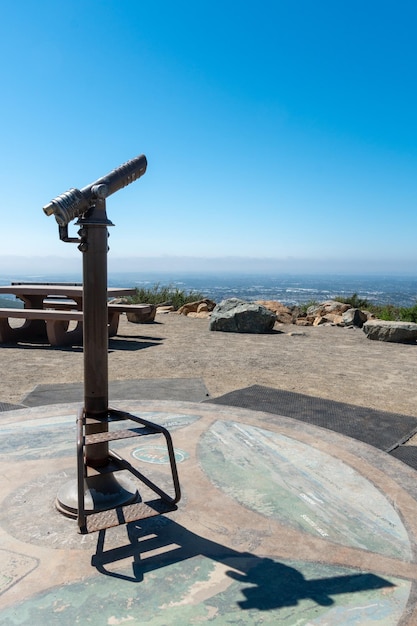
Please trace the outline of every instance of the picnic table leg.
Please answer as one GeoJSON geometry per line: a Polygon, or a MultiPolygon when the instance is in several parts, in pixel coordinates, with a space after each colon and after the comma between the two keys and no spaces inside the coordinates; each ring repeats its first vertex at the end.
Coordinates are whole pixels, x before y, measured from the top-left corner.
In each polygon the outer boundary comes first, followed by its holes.
{"type": "Polygon", "coordinates": [[[108,316],[108,331],[109,337],[112,337],[117,335],[119,323],[120,316],[120,312],[114,311],[110,311],[109,309],[108,316]]]}
{"type": "Polygon", "coordinates": [[[25,321],[23,325],[16,327],[10,327],[9,318],[0,318],[0,342],[2,343],[15,342],[35,338],[46,338],[46,328],[44,320],[33,320],[29,319],[25,321]]]}
{"type": "Polygon", "coordinates": [[[16,330],[10,326],[8,318],[0,318],[0,342],[6,343],[12,342],[16,340],[14,331],[16,330]]]}
{"type": "MultiPolygon", "coordinates": [[[[21,333],[21,338],[47,338],[46,324],[44,320],[40,319],[26,320],[25,324],[20,327],[21,333]]],[[[30,297],[21,295],[20,298],[24,303],[24,308],[33,309],[43,309],[43,295],[31,295],[30,297]]]]}
{"type": "Polygon", "coordinates": [[[61,320],[47,320],[46,323],[47,334],[49,343],[53,346],[82,344],[83,338],[83,333],[82,322],[78,322],[76,327],[72,330],[68,332],[69,321],[61,320]]]}

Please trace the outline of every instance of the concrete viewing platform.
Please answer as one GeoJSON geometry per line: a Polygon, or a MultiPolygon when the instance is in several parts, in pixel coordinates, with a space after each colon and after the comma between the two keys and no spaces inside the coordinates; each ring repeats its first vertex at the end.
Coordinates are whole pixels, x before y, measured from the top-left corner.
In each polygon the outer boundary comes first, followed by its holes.
{"type": "MultiPolygon", "coordinates": [[[[0,424],[2,492],[0,512],[0,624],[96,625],[141,624],[282,624],[288,626],[364,626],[375,624],[410,626],[417,624],[417,475],[414,470],[377,448],[323,428],[278,415],[234,407],[194,402],[151,400],[120,400],[110,403],[111,408],[122,409],[169,428],[173,438],[183,496],[176,512],[87,535],[79,535],[76,522],[60,514],[55,507],[55,498],[60,486],[75,476],[75,422],[78,404],[57,404],[2,412],[0,424]]],[[[169,472],[165,452],[157,436],[120,441],[111,446],[162,485],[168,483],[169,472]]]]}

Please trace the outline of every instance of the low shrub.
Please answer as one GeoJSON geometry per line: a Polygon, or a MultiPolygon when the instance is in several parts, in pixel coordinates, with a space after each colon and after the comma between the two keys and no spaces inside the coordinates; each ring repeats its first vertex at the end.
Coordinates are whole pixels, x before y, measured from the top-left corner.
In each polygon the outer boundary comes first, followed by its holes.
{"type": "Polygon", "coordinates": [[[171,285],[163,286],[158,283],[149,288],[137,287],[136,286],[134,295],[129,297],[129,303],[135,304],[142,303],[159,305],[164,304],[168,304],[173,306],[176,311],[182,306],[187,303],[200,300],[204,298],[204,295],[199,292],[191,290],[187,292],[171,285]]]}
{"type": "Polygon", "coordinates": [[[390,304],[385,305],[373,305],[369,307],[370,312],[371,312],[379,319],[387,321],[398,321],[400,318],[400,312],[399,308],[390,304]]]}
{"type": "Polygon", "coordinates": [[[390,304],[379,305],[377,304],[371,304],[368,300],[359,298],[356,293],[349,297],[339,297],[333,298],[338,301],[349,304],[354,308],[357,308],[371,312],[373,314],[379,319],[387,321],[405,321],[417,323],[417,303],[411,307],[401,307],[390,304]]]}
{"type": "Polygon", "coordinates": [[[370,304],[368,300],[364,298],[360,298],[356,292],[349,297],[339,296],[332,298],[336,301],[344,303],[349,304],[352,308],[365,309],[369,310],[370,304]]]}
{"type": "Polygon", "coordinates": [[[302,314],[305,315],[307,314],[307,310],[311,307],[316,306],[318,306],[319,302],[315,300],[311,300],[309,301],[308,301],[299,305],[299,308],[302,314]]]}
{"type": "Polygon", "coordinates": [[[409,308],[401,307],[399,313],[401,322],[402,321],[407,321],[415,323],[417,322],[417,303],[412,307],[407,307],[409,308]]]}

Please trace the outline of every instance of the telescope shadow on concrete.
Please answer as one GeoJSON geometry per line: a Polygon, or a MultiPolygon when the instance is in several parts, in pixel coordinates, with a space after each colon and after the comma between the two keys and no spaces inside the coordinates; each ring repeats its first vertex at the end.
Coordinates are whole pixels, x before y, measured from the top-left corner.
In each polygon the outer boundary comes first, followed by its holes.
{"type": "MultiPolygon", "coordinates": [[[[145,574],[198,557],[202,557],[232,569],[224,571],[225,585],[229,586],[235,581],[242,583],[235,588],[236,604],[242,609],[272,610],[296,605],[302,600],[309,599],[321,606],[332,606],[338,602],[331,596],[394,587],[393,583],[381,577],[369,572],[352,573],[306,579],[302,572],[294,566],[295,562],[284,563],[268,557],[261,557],[249,552],[243,552],[200,536],[168,518],[161,518],[157,520],[145,520],[127,525],[128,544],[105,551],[105,529],[99,532],[96,551],[92,558],[91,563],[100,574],[136,583],[143,582],[145,574]],[[121,570],[109,569],[109,565],[113,567],[117,562],[132,558],[130,575],[125,562],[121,565],[121,570]]],[[[328,571],[328,565],[317,566],[317,574],[328,571]]],[[[166,583],[172,587],[172,581],[166,583]]]]}

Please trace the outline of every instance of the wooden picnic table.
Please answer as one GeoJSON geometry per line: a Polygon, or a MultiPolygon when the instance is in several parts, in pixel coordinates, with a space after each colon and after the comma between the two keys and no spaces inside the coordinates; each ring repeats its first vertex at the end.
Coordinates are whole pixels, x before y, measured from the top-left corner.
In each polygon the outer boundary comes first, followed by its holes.
{"type": "MultiPolygon", "coordinates": [[[[82,286],[55,284],[29,284],[13,284],[4,286],[0,286],[0,294],[5,294],[14,295],[24,302],[24,308],[39,309],[44,309],[44,300],[51,297],[66,298],[73,300],[77,303],[79,310],[82,310],[83,288],[82,286]]],[[[135,294],[135,288],[128,288],[110,287],[107,292],[109,298],[127,296],[135,294]]]]}
{"type": "MultiPolygon", "coordinates": [[[[24,309],[0,309],[0,336],[3,341],[47,337],[53,345],[78,341],[82,338],[83,285],[45,284],[29,284],[15,284],[0,286],[0,294],[14,295],[24,303],[24,309]],[[19,317],[26,320],[23,326],[16,328],[10,326],[8,318],[19,317]],[[68,326],[71,319],[77,322],[76,328],[67,332],[68,326]],[[25,318],[25,309],[28,313],[25,318]]],[[[133,295],[136,289],[112,287],[107,290],[108,298],[133,295]]],[[[119,313],[115,311],[111,315],[112,320],[109,326],[110,335],[117,333],[118,317],[119,313]]]]}

